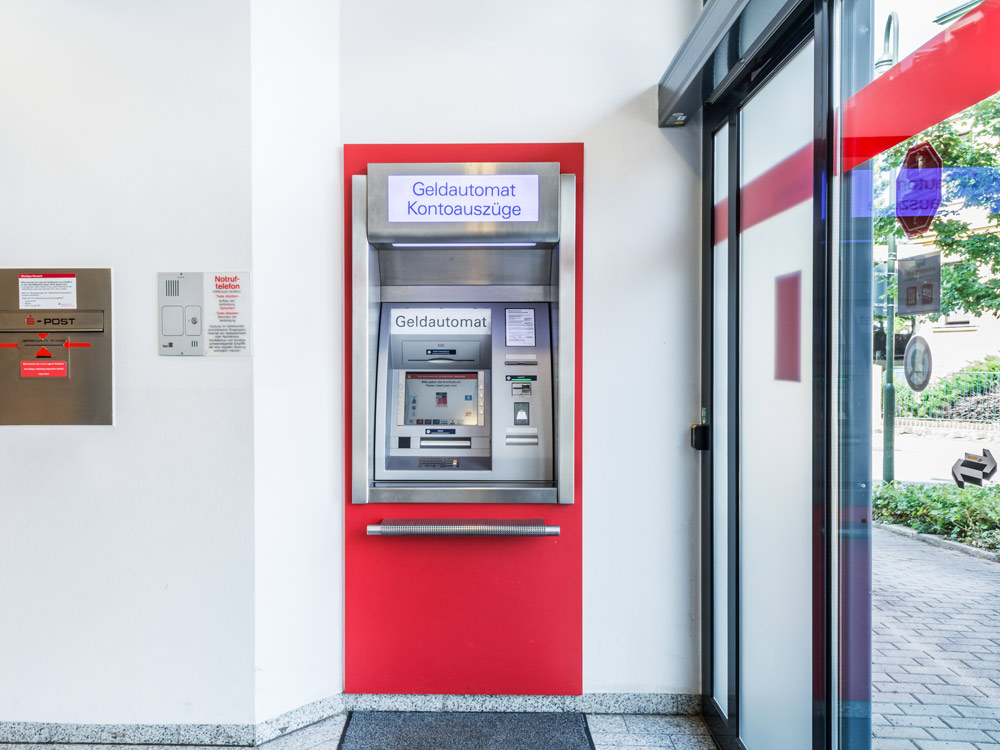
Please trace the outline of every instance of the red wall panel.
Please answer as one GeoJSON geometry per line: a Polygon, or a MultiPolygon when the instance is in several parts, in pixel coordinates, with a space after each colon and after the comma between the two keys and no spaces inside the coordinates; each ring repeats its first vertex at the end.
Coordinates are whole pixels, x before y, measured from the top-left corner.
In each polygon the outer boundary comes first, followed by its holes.
{"type": "Polygon", "coordinates": [[[583,144],[549,144],[346,145],[344,153],[345,221],[345,677],[347,693],[486,694],[579,694],[582,690],[582,485],[581,481],[583,161],[583,144]],[[575,503],[571,505],[351,504],[351,470],[351,177],[365,172],[370,163],[505,162],[559,161],[562,173],[577,176],[576,367],[575,503]],[[366,536],[366,526],[386,518],[542,518],[561,527],[561,536],[541,538],[391,538],[366,536]]]}

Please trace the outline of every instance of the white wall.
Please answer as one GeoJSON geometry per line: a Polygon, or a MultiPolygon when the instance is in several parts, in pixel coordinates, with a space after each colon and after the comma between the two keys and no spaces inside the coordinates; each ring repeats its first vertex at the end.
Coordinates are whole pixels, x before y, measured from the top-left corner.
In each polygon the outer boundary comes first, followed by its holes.
{"type": "Polygon", "coordinates": [[[115,299],[116,419],[115,428],[0,428],[0,602],[0,721],[115,723],[250,723],[342,691],[342,142],[583,141],[586,149],[584,315],[585,691],[698,691],[697,457],[686,445],[686,429],[698,411],[698,138],[695,130],[658,131],[654,83],[695,18],[701,3],[642,0],[625,9],[592,0],[569,4],[366,1],[172,0],[168,3],[123,3],[118,0],[9,0],[0,18],[0,266],[113,266],[115,299]],[[246,269],[254,270],[254,358],[176,359],[156,356],[156,271],[246,269]],[[611,388],[600,374],[617,357],[626,372],[655,372],[658,379],[642,392],[642,420],[622,407],[632,381],[611,388]]]}
{"type": "Polygon", "coordinates": [[[253,253],[255,286],[254,439],[256,598],[256,716],[259,721],[343,691],[343,563],[343,379],[342,164],[339,144],[338,5],[324,0],[252,0],[252,44],[253,253]]]}
{"type": "Polygon", "coordinates": [[[687,445],[687,426],[698,417],[699,347],[699,140],[693,127],[667,133],[657,130],[655,83],[695,19],[702,3],[641,0],[624,6],[592,0],[570,3],[539,3],[526,0],[484,4],[450,0],[403,3],[393,0],[344,0],[341,21],[341,134],[346,143],[413,142],[585,142],[584,244],[584,690],[694,692],[699,690],[697,456],[687,445]],[[642,401],[638,411],[628,406],[625,396],[635,393],[642,401]],[[654,379],[638,388],[639,373],[655,373],[654,379]],[[620,370],[623,379],[613,383],[608,365],[620,370]]]}
{"type": "Polygon", "coordinates": [[[113,268],[116,375],[116,427],[4,427],[0,437],[0,721],[113,722],[247,722],[253,719],[251,364],[249,358],[166,359],[157,356],[156,271],[247,268],[250,264],[249,10],[241,0],[124,3],[114,0],[7,0],[0,15],[0,266],[89,266],[113,268]]]}

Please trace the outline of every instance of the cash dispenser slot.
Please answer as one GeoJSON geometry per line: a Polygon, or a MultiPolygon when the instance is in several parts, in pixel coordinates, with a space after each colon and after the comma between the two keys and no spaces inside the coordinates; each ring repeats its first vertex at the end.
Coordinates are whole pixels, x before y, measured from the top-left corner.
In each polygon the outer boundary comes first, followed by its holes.
{"type": "Polygon", "coordinates": [[[403,366],[417,367],[429,364],[461,364],[465,366],[480,361],[480,343],[476,341],[455,341],[443,342],[437,340],[402,341],[401,349],[403,366]]]}

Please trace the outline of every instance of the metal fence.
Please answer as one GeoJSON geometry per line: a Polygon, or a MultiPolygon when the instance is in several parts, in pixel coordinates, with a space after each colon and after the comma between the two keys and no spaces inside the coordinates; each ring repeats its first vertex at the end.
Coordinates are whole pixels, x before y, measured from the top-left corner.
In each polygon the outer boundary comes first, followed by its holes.
{"type": "Polygon", "coordinates": [[[909,418],[939,421],[951,421],[985,423],[1000,422],[1000,372],[959,372],[947,375],[933,382],[922,392],[911,391],[898,369],[895,375],[896,405],[896,418],[909,418]]]}

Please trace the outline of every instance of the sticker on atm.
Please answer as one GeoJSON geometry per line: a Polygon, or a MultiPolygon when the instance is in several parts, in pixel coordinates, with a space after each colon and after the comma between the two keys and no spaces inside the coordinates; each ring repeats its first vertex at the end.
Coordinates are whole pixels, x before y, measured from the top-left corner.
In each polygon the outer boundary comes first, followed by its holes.
{"type": "Polygon", "coordinates": [[[68,363],[64,361],[21,361],[21,378],[46,378],[55,377],[64,378],[68,377],[68,363]]]}

